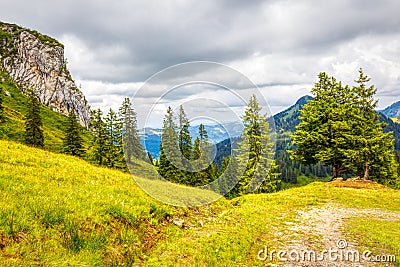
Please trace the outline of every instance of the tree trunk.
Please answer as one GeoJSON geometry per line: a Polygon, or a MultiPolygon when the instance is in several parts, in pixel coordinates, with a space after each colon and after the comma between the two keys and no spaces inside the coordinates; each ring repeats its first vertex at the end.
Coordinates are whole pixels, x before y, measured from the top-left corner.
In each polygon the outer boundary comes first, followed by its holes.
{"type": "Polygon", "coordinates": [[[333,165],[332,167],[333,179],[337,178],[338,176],[338,169],[336,165],[333,165]]]}
{"type": "Polygon", "coordinates": [[[367,154],[365,157],[365,168],[364,175],[363,179],[365,180],[369,180],[369,167],[368,162],[369,158],[367,154]]]}

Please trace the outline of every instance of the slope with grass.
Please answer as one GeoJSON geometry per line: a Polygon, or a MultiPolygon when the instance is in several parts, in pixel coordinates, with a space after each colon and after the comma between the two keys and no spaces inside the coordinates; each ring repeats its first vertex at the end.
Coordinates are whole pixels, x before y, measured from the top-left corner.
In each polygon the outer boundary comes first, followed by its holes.
{"type": "MultiPolygon", "coordinates": [[[[27,113],[27,109],[28,97],[24,95],[19,87],[15,83],[11,81],[6,73],[0,71],[0,85],[5,93],[4,100],[5,122],[0,122],[0,139],[17,141],[22,143],[24,139],[24,124],[25,116],[27,113]]],[[[67,117],[46,107],[41,107],[41,114],[45,139],[45,149],[56,152],[62,152],[62,147],[63,129],[64,129],[67,121],[67,117]]],[[[82,126],[83,137],[87,144],[91,134],[82,126]]]]}
{"type": "MultiPolygon", "coordinates": [[[[230,201],[222,199],[212,204],[197,208],[177,208],[160,203],[147,196],[136,184],[133,177],[118,171],[93,166],[82,160],[69,156],[51,153],[8,141],[0,141],[0,259],[0,263],[6,266],[27,266],[34,265],[57,266],[141,266],[268,266],[270,261],[260,261],[257,257],[258,252],[266,246],[274,250],[289,249],[299,244],[302,248],[319,250],[330,244],[332,238],[344,238],[357,249],[368,249],[375,253],[400,256],[400,192],[371,183],[365,184],[357,181],[326,183],[320,182],[271,194],[247,195],[230,201]]],[[[393,266],[400,266],[399,260],[393,266]]]]}

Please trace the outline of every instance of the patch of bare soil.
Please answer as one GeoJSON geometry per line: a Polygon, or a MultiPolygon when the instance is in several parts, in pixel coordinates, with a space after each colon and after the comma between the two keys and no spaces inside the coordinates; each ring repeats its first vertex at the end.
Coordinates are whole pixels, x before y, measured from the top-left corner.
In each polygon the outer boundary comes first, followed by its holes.
{"type": "Polygon", "coordinates": [[[388,212],[377,209],[361,209],[347,208],[331,203],[321,207],[315,207],[309,210],[298,211],[298,219],[295,223],[289,222],[290,227],[288,235],[293,238],[289,246],[284,250],[288,252],[285,257],[289,261],[279,266],[327,266],[331,267],[336,266],[346,267],[371,266],[395,266],[390,264],[374,264],[364,261],[362,257],[363,251],[358,248],[357,244],[347,241],[341,231],[345,219],[357,217],[373,217],[382,220],[395,221],[400,220],[400,213],[394,212],[388,212]],[[359,262],[353,252],[359,251],[360,255],[360,260],[359,262]],[[315,251],[315,256],[310,251],[315,251]],[[324,249],[326,251],[323,255],[324,249]]]}

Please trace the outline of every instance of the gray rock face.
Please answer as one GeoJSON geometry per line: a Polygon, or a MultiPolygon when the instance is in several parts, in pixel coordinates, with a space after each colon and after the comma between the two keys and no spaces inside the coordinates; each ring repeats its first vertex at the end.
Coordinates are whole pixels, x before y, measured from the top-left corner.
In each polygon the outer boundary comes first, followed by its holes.
{"type": "Polygon", "coordinates": [[[32,89],[37,93],[43,105],[50,108],[55,111],[67,115],[72,109],[78,117],[81,125],[89,125],[91,112],[86,99],[73,80],[67,68],[64,56],[64,46],[48,36],[10,24],[0,23],[0,68],[7,72],[12,80],[20,86],[23,90],[32,89]]]}

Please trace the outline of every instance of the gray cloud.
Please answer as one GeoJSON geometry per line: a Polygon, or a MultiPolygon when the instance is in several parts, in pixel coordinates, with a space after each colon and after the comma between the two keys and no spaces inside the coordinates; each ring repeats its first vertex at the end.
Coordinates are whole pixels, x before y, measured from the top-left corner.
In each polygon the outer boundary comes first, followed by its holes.
{"type": "MultiPolygon", "coordinates": [[[[48,0],[38,1],[13,0],[3,4],[0,13],[1,20],[19,24],[53,36],[65,43],[69,66],[75,79],[84,85],[82,89],[98,106],[100,96],[114,95],[118,99],[137,89],[139,84],[161,69],[179,63],[196,60],[208,60],[230,65],[247,75],[270,95],[272,105],[280,108],[290,104],[310,88],[304,89],[305,85],[313,85],[319,71],[326,71],[349,83],[356,77],[358,67],[364,67],[378,88],[378,96],[383,96],[380,105],[385,105],[399,98],[400,15],[400,2],[395,0],[371,1],[356,0],[320,1],[238,1],[193,1],[132,1],[124,0],[116,2],[104,1],[52,1],[48,0]],[[96,85],[103,90],[96,92],[96,85]]],[[[231,79],[230,84],[240,87],[240,82],[231,79]]],[[[158,91],[148,92],[148,97],[155,97],[158,91]]],[[[192,93],[188,91],[186,97],[192,93]]]]}

